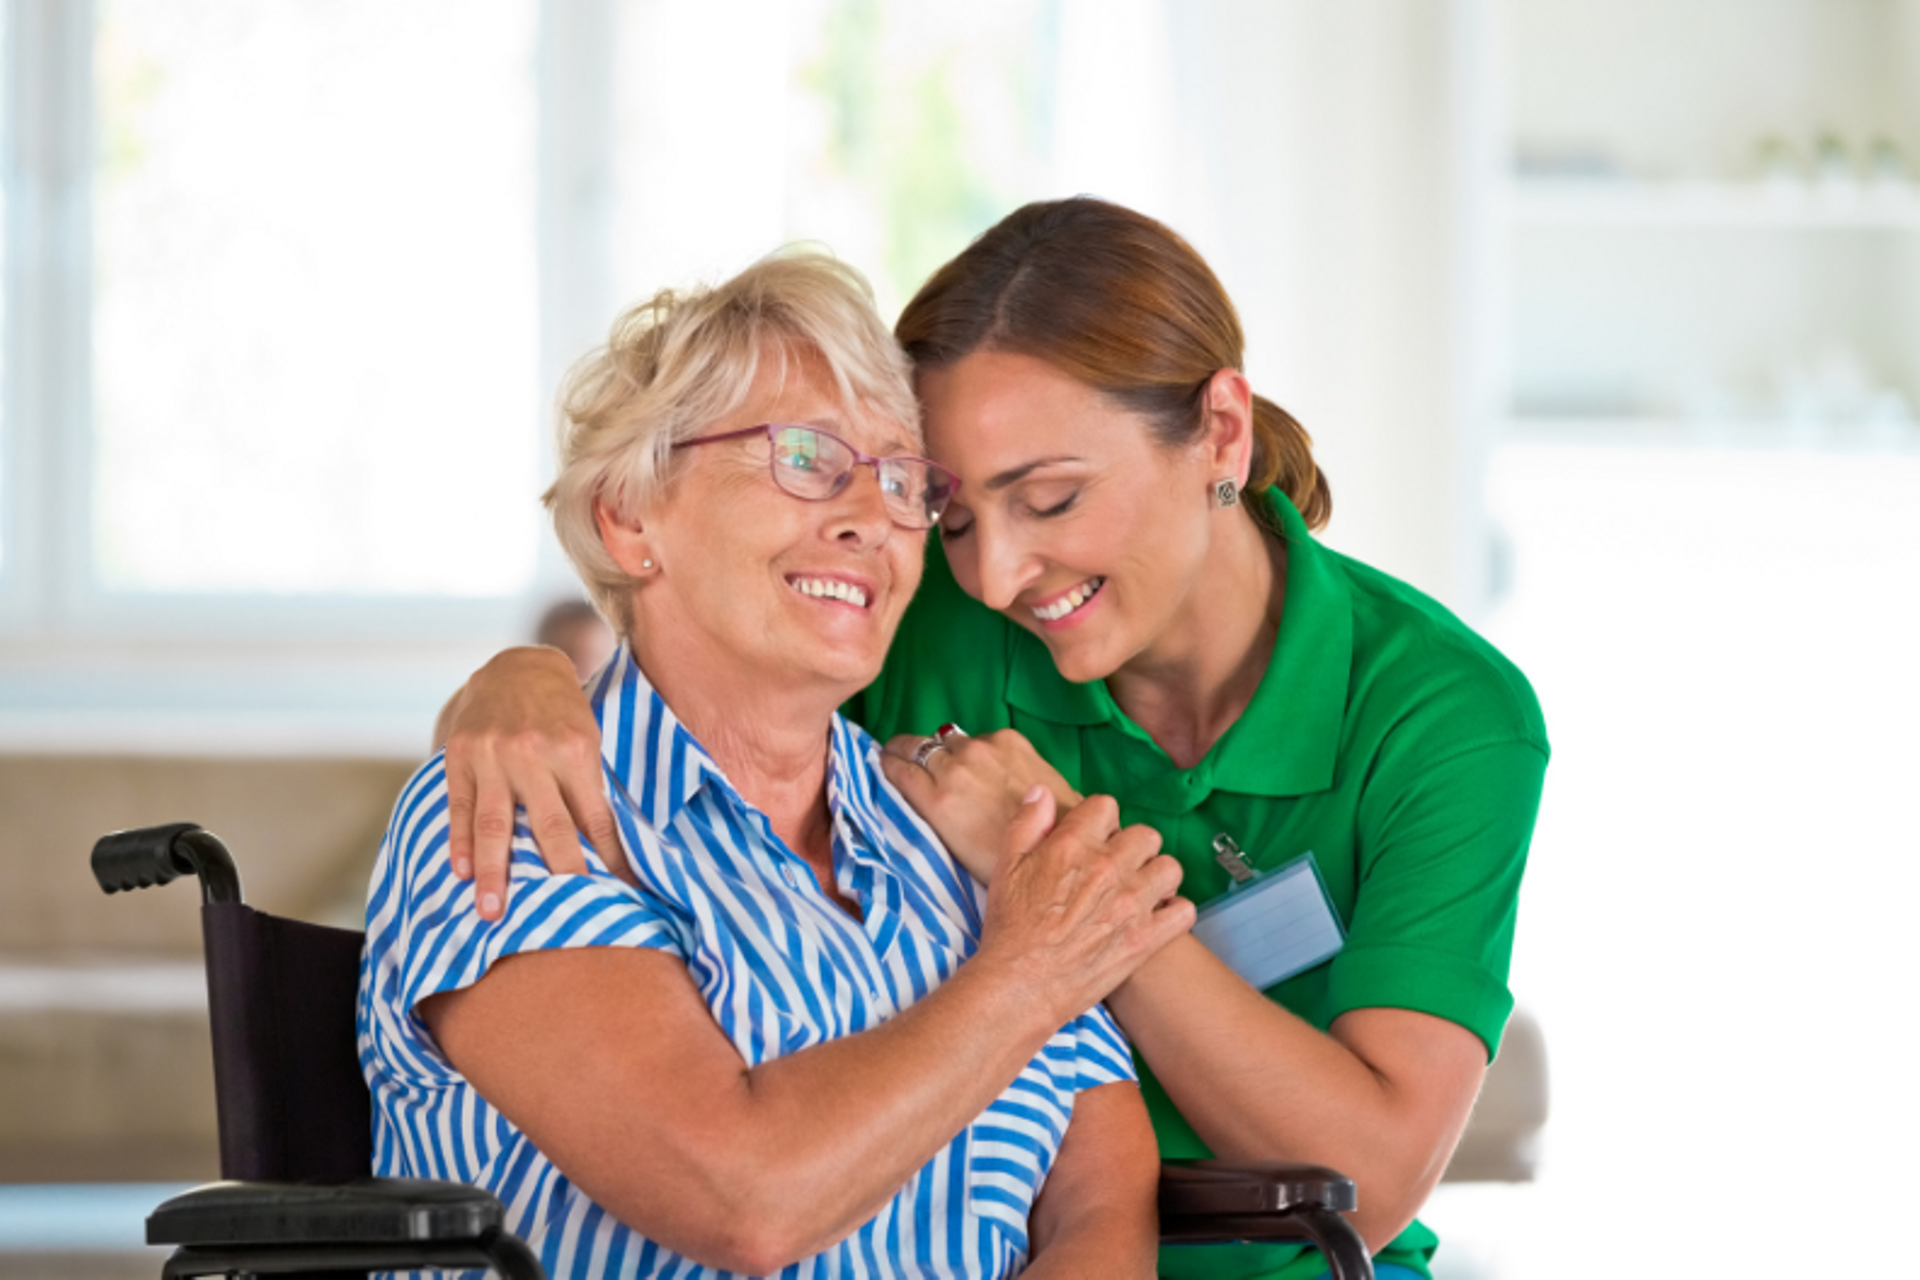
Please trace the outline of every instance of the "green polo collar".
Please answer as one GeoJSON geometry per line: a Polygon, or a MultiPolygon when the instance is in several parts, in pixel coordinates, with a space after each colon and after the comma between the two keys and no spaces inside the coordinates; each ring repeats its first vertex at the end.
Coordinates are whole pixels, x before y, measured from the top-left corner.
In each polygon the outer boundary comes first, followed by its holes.
{"type": "MultiPolygon", "coordinates": [[[[1294,796],[1324,790],[1332,785],[1352,662],[1352,607],[1347,580],[1333,557],[1313,540],[1296,509],[1277,488],[1267,492],[1289,547],[1287,596],[1272,661],[1249,707],[1192,772],[1200,791],[1222,790],[1263,796],[1294,796]]],[[[1144,737],[1116,705],[1102,680],[1078,685],[1060,677],[1043,642],[1022,628],[1013,628],[1006,691],[1006,702],[1022,711],[1060,725],[1097,726],[1111,723],[1118,731],[1144,737]]]]}

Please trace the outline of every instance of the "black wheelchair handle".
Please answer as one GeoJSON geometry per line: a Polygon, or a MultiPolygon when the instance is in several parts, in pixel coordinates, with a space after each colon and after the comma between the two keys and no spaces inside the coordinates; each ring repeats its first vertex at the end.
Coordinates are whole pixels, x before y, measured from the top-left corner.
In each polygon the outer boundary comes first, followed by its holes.
{"type": "Polygon", "coordinates": [[[95,879],[106,894],[164,885],[184,874],[198,877],[205,903],[243,901],[239,875],[230,852],[216,836],[193,823],[176,823],[109,833],[96,842],[90,860],[95,879]]]}

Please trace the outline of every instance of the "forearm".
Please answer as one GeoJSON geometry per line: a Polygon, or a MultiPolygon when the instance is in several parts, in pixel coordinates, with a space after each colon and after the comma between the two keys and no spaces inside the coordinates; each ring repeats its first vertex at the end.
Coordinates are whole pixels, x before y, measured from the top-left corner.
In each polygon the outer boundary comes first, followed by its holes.
{"type": "Polygon", "coordinates": [[[1153,1277],[1157,1250],[1157,1187],[1159,1162],[1156,1141],[1137,1088],[1127,1083],[1100,1086],[1079,1095],[1064,1141],[1029,1221],[1033,1263],[1024,1274],[1029,1277],[1153,1277]]]}
{"type": "Polygon", "coordinates": [[[1186,936],[1163,950],[1109,998],[1108,1004],[1183,1115],[1216,1155],[1225,1159],[1298,1161],[1328,1165],[1354,1178],[1361,1192],[1355,1224],[1372,1249],[1379,1249],[1410,1221],[1442,1172],[1470,1108],[1485,1054],[1471,1032],[1400,1010],[1360,1010],[1339,1019],[1332,1034],[1323,1033],[1250,987],[1194,939],[1186,936]],[[1367,1033],[1366,1019],[1381,1015],[1434,1023],[1443,1060],[1425,1061],[1367,1033]]]}
{"type": "Polygon", "coordinates": [[[745,1074],[728,1179],[754,1198],[757,1213],[786,1224],[787,1262],[830,1245],[866,1221],[1004,1091],[1065,1020],[1007,977],[970,962],[936,992],[878,1028],[766,1063],[745,1074]]]}
{"type": "Polygon", "coordinates": [[[761,1275],[828,1246],[865,1222],[1011,1082],[1062,1022],[1013,974],[971,961],[928,997],[881,1026],[748,1068],[718,1028],[682,964],[671,956],[601,952],[546,955],[504,962],[476,987],[423,1007],[452,1062],[582,1190],[621,1220],[678,1253],[732,1270],[761,1275]]]}

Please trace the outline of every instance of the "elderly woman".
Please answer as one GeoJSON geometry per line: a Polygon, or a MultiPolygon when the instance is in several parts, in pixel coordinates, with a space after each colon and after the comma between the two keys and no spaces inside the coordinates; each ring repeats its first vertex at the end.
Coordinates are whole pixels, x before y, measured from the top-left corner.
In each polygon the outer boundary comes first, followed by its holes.
{"type": "Polygon", "coordinates": [[[854,273],[819,255],[774,256],[717,289],[662,295],[619,320],[606,347],[575,371],[565,398],[559,476],[547,496],[562,543],[625,644],[589,687],[621,849],[600,849],[586,877],[550,876],[524,827],[515,834],[510,902],[490,921],[448,867],[446,781],[440,759],[423,767],[399,800],[373,880],[360,1009],[361,1055],[374,1097],[377,1171],[468,1180],[496,1191],[553,1275],[1151,1275],[1155,1145],[1124,1042],[1096,1002],[1192,922],[1153,832],[1120,826],[1111,802],[1089,801],[1055,824],[1054,797],[1038,787],[1010,824],[992,890],[979,890],[883,777],[877,744],[835,710],[876,676],[921,572],[925,539],[955,482],[923,457],[906,366],[854,273]]]}

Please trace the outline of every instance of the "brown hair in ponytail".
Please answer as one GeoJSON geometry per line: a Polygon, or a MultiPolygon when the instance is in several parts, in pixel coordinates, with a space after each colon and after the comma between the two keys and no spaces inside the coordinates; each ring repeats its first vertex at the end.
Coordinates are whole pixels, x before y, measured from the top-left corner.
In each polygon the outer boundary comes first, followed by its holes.
{"type": "MultiPolygon", "coordinates": [[[[1216,371],[1243,366],[1244,335],[1234,307],[1213,272],[1185,240],[1152,218],[1088,196],[1026,205],[1002,220],[934,274],[902,311],[895,333],[917,368],[943,368],[980,349],[1026,355],[1045,361],[1149,420],[1156,438],[1169,448],[1191,443],[1205,428],[1204,393],[1216,371]]],[[[1310,437],[1293,416],[1257,394],[1253,400],[1253,454],[1247,489],[1257,493],[1277,484],[1313,530],[1323,527],[1332,513],[1328,481],[1312,458],[1310,437]]],[[[1263,505],[1248,506],[1262,520],[1263,505]]]]}

